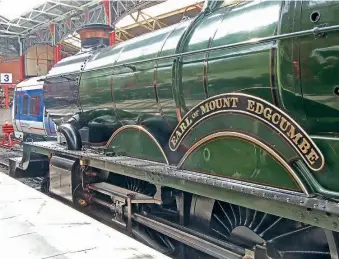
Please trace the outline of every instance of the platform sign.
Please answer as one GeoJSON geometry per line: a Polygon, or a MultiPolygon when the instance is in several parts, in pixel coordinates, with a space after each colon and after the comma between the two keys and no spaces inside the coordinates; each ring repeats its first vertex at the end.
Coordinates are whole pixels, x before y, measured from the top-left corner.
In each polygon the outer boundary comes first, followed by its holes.
{"type": "Polygon", "coordinates": [[[0,83],[3,84],[11,84],[12,82],[12,73],[0,73],[0,83]]]}

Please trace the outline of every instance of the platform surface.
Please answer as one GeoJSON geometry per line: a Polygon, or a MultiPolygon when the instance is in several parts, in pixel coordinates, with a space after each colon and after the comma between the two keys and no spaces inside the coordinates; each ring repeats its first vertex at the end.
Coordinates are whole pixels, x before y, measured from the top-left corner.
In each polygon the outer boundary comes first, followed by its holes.
{"type": "Polygon", "coordinates": [[[0,172],[0,258],[9,259],[50,259],[87,259],[91,258],[100,259],[168,259],[170,258],[111,228],[47,196],[0,172]]]}

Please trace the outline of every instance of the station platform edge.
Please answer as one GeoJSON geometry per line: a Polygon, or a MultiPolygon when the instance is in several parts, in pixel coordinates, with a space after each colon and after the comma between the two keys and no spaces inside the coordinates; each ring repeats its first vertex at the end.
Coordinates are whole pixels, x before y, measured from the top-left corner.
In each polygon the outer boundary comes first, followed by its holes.
{"type": "Polygon", "coordinates": [[[168,257],[107,226],[84,214],[52,198],[45,195],[14,179],[0,171],[0,242],[1,258],[8,259],[20,258],[25,259],[87,259],[91,258],[102,259],[110,258],[115,259],[170,259],[168,257]]]}

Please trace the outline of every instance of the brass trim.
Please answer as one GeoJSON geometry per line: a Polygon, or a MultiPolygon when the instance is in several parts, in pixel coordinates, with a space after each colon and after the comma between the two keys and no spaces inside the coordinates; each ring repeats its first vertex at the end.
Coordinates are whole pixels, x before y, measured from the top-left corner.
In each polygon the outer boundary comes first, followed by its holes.
{"type": "Polygon", "coordinates": [[[178,120],[179,124],[182,120],[181,109],[180,108],[176,108],[176,116],[178,120]]]}
{"type": "Polygon", "coordinates": [[[288,163],[279,155],[272,149],[268,146],[262,142],[248,135],[236,132],[218,132],[216,133],[215,133],[205,137],[194,144],[185,154],[177,166],[179,170],[180,169],[188,157],[199,147],[203,144],[213,139],[220,137],[228,137],[242,139],[255,144],[263,149],[271,155],[283,166],[296,182],[297,184],[304,193],[309,197],[309,193],[306,187],[288,163]]]}
{"type": "Polygon", "coordinates": [[[321,161],[322,161],[321,166],[317,169],[312,168],[308,163],[299,149],[295,148],[295,147],[291,140],[285,136],[281,130],[266,120],[265,120],[258,116],[246,111],[240,110],[235,110],[231,109],[212,112],[198,120],[189,126],[188,130],[184,132],[182,138],[176,143],[176,148],[172,149],[170,145],[169,146],[172,151],[176,151],[180,144],[185,138],[190,131],[199,123],[207,118],[220,113],[240,113],[248,115],[249,117],[253,117],[258,119],[262,121],[274,129],[279,133],[289,142],[293,149],[295,149],[308,166],[310,168],[314,171],[320,171],[324,167],[325,163],[325,159],[322,153],[312,139],[296,121],[282,110],[278,107],[259,97],[242,93],[222,93],[224,94],[215,95],[200,102],[192,108],[190,110],[182,119],[177,125],[170,137],[170,140],[173,135],[177,130],[179,128],[180,122],[185,120],[190,115],[190,111],[192,111],[210,99],[215,98],[229,96],[242,96],[255,99],[262,102],[270,107],[276,109],[283,115],[296,125],[298,128],[310,142],[317,151],[319,153],[321,161]]]}
{"type": "Polygon", "coordinates": [[[169,163],[166,155],[163,149],[159,143],[153,135],[147,130],[143,127],[138,125],[126,125],[121,127],[115,131],[107,142],[105,146],[105,148],[108,148],[112,141],[113,141],[114,137],[122,131],[128,129],[136,129],[141,131],[145,133],[157,146],[161,152],[165,160],[167,165],[169,165],[169,163]]]}

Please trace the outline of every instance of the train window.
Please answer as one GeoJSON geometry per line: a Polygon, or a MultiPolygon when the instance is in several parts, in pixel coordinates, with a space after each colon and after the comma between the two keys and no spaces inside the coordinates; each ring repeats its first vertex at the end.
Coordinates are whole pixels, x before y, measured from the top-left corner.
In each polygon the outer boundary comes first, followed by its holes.
{"type": "Polygon", "coordinates": [[[29,114],[28,113],[28,104],[29,102],[28,97],[29,99],[28,95],[24,95],[23,100],[22,114],[25,115],[29,114]]]}
{"type": "Polygon", "coordinates": [[[15,115],[18,115],[19,106],[16,102],[15,107],[15,115]]]}
{"type": "Polygon", "coordinates": [[[18,115],[19,111],[19,108],[20,106],[19,107],[20,97],[15,95],[15,115],[18,115]]]}
{"type": "Polygon", "coordinates": [[[40,96],[31,96],[30,109],[30,115],[38,116],[40,113],[40,96]]]}

